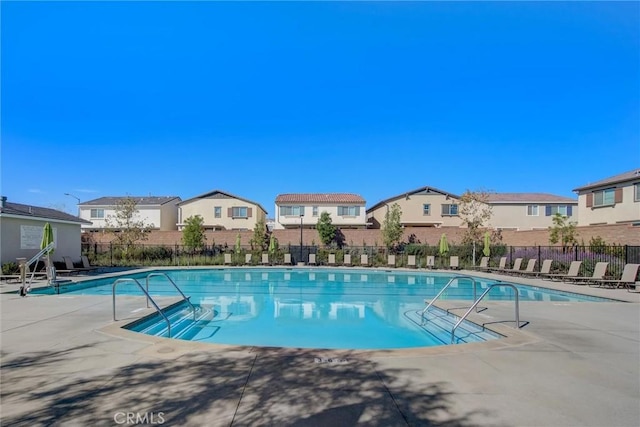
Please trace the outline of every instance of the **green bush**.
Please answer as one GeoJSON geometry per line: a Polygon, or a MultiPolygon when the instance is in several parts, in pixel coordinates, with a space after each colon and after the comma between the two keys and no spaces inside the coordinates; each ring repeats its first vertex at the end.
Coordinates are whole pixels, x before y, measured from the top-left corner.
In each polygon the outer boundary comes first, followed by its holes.
{"type": "Polygon", "coordinates": [[[13,262],[10,262],[3,264],[1,270],[2,270],[2,274],[7,275],[11,275],[20,273],[19,272],[19,267],[17,263],[13,262]]]}

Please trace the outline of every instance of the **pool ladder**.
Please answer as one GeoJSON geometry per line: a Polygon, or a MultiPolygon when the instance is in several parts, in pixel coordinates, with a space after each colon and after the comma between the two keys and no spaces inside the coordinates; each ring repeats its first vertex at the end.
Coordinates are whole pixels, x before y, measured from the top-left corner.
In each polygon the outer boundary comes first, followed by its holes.
{"type": "Polygon", "coordinates": [[[191,303],[190,298],[185,295],[171,278],[165,273],[149,273],[146,278],[146,287],[143,287],[141,283],[135,278],[124,278],[118,279],[113,283],[112,292],[113,320],[116,321],[116,288],[119,283],[130,282],[136,283],[138,286],[146,296],[146,305],[149,309],[149,302],[151,302],[156,310],[164,319],[167,324],[168,336],[171,337],[171,325],[168,318],[149,294],[149,278],[158,276],[165,277],[181,295],[183,300],[189,304],[193,312],[193,320],[196,321],[196,307],[191,303]]]}
{"type": "MultiPolygon", "coordinates": [[[[515,285],[507,283],[497,283],[489,284],[486,290],[477,299],[477,293],[476,289],[477,283],[475,279],[471,276],[461,275],[452,277],[449,281],[421,312],[421,324],[424,324],[425,320],[425,315],[428,310],[433,304],[453,282],[462,279],[472,280],[473,286],[474,302],[453,327],[451,333],[451,344],[453,344],[455,339],[455,331],[474,309],[476,309],[481,300],[495,287],[511,287],[514,291],[515,297],[514,301],[515,305],[515,322],[518,329],[520,328],[519,313],[519,295],[517,287],[515,285]]],[[[446,313],[450,313],[448,309],[446,313]]]]}

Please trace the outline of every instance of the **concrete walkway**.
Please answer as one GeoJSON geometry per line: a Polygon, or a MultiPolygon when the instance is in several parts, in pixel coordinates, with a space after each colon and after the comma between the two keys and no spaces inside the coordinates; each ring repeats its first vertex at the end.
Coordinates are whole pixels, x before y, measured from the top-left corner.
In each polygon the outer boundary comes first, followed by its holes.
{"type": "MultiPolygon", "coordinates": [[[[163,425],[196,426],[433,426],[640,426],[640,296],[621,290],[603,290],[524,279],[520,282],[622,298],[630,302],[571,303],[527,302],[521,304],[521,320],[529,323],[517,332],[511,323],[492,323],[513,318],[513,302],[482,303],[489,309],[474,315],[473,321],[510,333],[508,338],[485,343],[392,351],[333,351],[232,347],[155,338],[120,329],[121,325],[148,312],[141,297],[118,296],[118,323],[111,320],[111,298],[98,296],[34,296],[1,295],[1,420],[3,426],[59,425],[64,426],[163,425]]],[[[174,300],[163,299],[165,305],[174,300]]]]}

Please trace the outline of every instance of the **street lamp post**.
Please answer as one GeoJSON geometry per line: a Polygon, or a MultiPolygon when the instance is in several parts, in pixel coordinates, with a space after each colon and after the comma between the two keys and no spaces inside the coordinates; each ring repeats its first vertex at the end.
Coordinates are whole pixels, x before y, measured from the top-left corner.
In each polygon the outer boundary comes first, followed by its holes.
{"type": "Polygon", "coordinates": [[[303,263],[302,249],[303,241],[303,213],[301,213],[300,216],[300,221],[301,219],[300,226],[300,258],[299,262],[302,263],[303,263]]]}
{"type": "Polygon", "coordinates": [[[77,201],[77,211],[78,213],[77,215],[79,218],[80,214],[80,210],[79,206],[80,202],[80,198],[72,194],[68,193],[64,193],[64,195],[72,197],[76,199],[77,201]]]}

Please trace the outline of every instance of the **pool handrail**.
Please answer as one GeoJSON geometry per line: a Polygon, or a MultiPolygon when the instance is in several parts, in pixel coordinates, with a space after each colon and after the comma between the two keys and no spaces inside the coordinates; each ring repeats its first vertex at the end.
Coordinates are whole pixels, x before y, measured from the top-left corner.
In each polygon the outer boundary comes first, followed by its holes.
{"type": "Polygon", "coordinates": [[[428,310],[446,289],[456,280],[463,279],[467,279],[472,281],[473,285],[473,299],[475,303],[477,300],[477,283],[474,277],[466,275],[457,275],[452,277],[449,281],[438,293],[428,304],[423,310],[421,314],[421,324],[424,324],[424,320],[425,320],[424,316],[428,310]]]}
{"type": "Polygon", "coordinates": [[[170,322],[168,318],[156,303],[138,280],[133,278],[121,278],[114,281],[112,289],[113,319],[116,322],[116,287],[118,283],[129,282],[133,282],[137,284],[142,291],[146,295],[147,299],[147,308],[150,300],[156,310],[164,319],[167,324],[169,338],[171,338],[171,326],[170,322]]]}
{"type": "Polygon", "coordinates": [[[457,322],[452,329],[451,334],[451,344],[453,344],[455,339],[455,331],[457,328],[466,318],[471,312],[480,302],[494,287],[498,287],[505,286],[513,288],[515,292],[515,300],[514,298],[515,306],[515,320],[517,329],[521,328],[520,327],[519,314],[519,296],[518,289],[515,285],[508,283],[492,283],[494,284],[489,284],[487,288],[482,294],[467,311],[457,322]]]}
{"type": "Polygon", "coordinates": [[[183,300],[187,302],[190,306],[193,312],[193,320],[196,321],[196,309],[190,300],[190,298],[185,295],[177,285],[166,273],[160,272],[149,273],[146,277],[146,285],[147,303],[147,307],[149,307],[148,303],[150,298],[148,290],[149,290],[149,278],[156,276],[162,276],[167,278],[168,280],[175,288],[180,294],[182,296],[183,300]]]}

